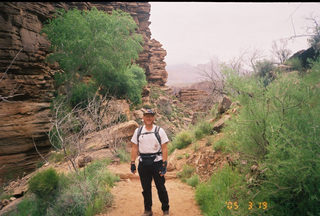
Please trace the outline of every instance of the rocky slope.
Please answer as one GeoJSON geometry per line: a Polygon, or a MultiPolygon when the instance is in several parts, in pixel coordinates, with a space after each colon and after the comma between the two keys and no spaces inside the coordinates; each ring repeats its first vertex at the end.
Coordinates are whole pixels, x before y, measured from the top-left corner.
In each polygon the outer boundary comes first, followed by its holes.
{"type": "Polygon", "coordinates": [[[114,9],[121,9],[131,14],[133,18],[139,26],[138,32],[142,34],[145,42],[144,48],[139,57],[138,64],[144,68],[146,72],[148,82],[163,86],[167,80],[167,75],[164,59],[166,52],[156,40],[151,40],[151,33],[149,28],[150,4],[146,2],[101,2],[97,3],[85,2],[69,2],[65,3],[45,2],[1,2],[0,7],[0,125],[0,181],[7,178],[15,176],[23,171],[27,172],[35,168],[36,159],[38,156],[33,145],[36,144],[40,152],[46,152],[50,146],[47,138],[47,134],[49,127],[49,110],[50,102],[53,96],[53,84],[52,75],[57,68],[53,65],[48,65],[44,61],[49,49],[50,44],[40,33],[43,24],[47,19],[52,17],[57,8],[62,8],[66,9],[75,7],[84,10],[90,9],[94,6],[103,11],[110,12],[114,9]]]}

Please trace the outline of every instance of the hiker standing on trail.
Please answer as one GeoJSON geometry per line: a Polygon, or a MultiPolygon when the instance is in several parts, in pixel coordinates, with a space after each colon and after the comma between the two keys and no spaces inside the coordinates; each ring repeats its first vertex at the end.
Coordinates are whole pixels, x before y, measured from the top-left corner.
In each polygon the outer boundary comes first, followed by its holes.
{"type": "Polygon", "coordinates": [[[135,174],[136,170],[135,160],[139,152],[139,160],[138,171],[143,191],[142,193],[144,198],[144,208],[145,210],[142,216],[152,216],[152,193],[151,186],[152,178],[154,179],[158,194],[158,196],[162,204],[162,210],[164,216],[169,216],[169,203],[168,194],[165,185],[165,176],[167,169],[167,158],[168,154],[167,145],[169,140],[164,130],[158,126],[154,125],[155,113],[152,109],[148,109],[144,111],[143,117],[144,125],[136,129],[133,136],[131,140],[132,144],[131,157],[131,172],[135,174]]]}

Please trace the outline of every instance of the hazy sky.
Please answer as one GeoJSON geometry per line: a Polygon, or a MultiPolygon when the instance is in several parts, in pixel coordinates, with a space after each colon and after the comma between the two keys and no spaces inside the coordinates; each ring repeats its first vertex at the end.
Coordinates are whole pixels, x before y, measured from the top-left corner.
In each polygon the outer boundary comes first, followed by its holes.
{"type": "MultiPolygon", "coordinates": [[[[150,2],[151,6],[150,26],[152,37],[159,41],[167,51],[167,55],[165,59],[167,65],[186,63],[193,65],[207,62],[212,58],[217,58],[221,61],[227,61],[234,57],[238,56],[245,50],[262,50],[267,57],[271,54],[272,41],[290,37],[294,35],[294,30],[297,34],[306,34],[306,26],[312,26],[312,22],[305,19],[312,14],[319,17],[320,9],[320,3],[225,3],[203,2],[150,2]],[[294,29],[292,23],[294,23],[294,29]]],[[[308,48],[307,37],[290,40],[287,47],[294,52],[308,48]]]]}

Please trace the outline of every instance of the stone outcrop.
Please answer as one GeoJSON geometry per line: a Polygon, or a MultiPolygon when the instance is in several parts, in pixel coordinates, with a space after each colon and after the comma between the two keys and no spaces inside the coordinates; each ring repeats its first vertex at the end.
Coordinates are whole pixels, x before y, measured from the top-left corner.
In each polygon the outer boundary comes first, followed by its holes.
{"type": "Polygon", "coordinates": [[[205,98],[208,96],[208,93],[202,90],[199,90],[191,88],[182,88],[178,93],[177,97],[178,97],[181,102],[185,104],[190,106],[193,110],[201,110],[202,106],[202,105],[201,101],[206,99],[205,98]]]}
{"type": "Polygon", "coordinates": [[[293,59],[299,59],[301,63],[301,66],[305,68],[310,68],[311,66],[311,64],[309,60],[316,60],[319,56],[319,52],[313,47],[307,48],[309,49],[299,51],[292,55],[288,60],[289,61],[293,59]]]}
{"type": "Polygon", "coordinates": [[[149,67],[147,71],[147,76],[148,82],[157,84],[161,86],[164,86],[167,81],[168,75],[167,71],[165,70],[166,64],[164,61],[164,59],[166,55],[166,50],[163,49],[161,44],[157,41],[154,39],[152,39],[149,44],[150,46],[150,62],[149,67]]]}
{"type": "Polygon", "coordinates": [[[226,96],[225,95],[220,103],[219,102],[218,109],[218,113],[221,114],[227,111],[230,107],[232,103],[232,101],[226,96]]]}
{"type": "Polygon", "coordinates": [[[39,156],[35,150],[34,143],[40,152],[46,152],[50,146],[47,138],[47,134],[49,127],[49,120],[50,102],[53,96],[54,87],[52,78],[57,66],[45,64],[45,59],[49,51],[50,44],[40,32],[45,21],[53,16],[57,8],[63,8],[65,9],[76,8],[83,10],[87,10],[93,7],[109,13],[114,9],[120,9],[130,13],[133,18],[138,25],[138,32],[142,34],[144,41],[143,50],[140,54],[137,63],[146,70],[147,81],[160,85],[164,85],[167,79],[167,74],[165,70],[165,64],[163,60],[166,53],[161,47],[161,44],[155,40],[151,40],[151,33],[149,28],[150,4],[145,2],[51,2],[2,2],[0,5],[0,181],[6,178],[15,176],[23,171],[28,171],[35,168],[36,160],[39,156]]]}

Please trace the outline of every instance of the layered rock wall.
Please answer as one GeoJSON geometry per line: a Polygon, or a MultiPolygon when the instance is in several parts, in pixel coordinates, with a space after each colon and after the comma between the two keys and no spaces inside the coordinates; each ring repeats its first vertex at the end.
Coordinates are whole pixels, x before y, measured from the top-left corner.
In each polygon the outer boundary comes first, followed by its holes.
{"type": "Polygon", "coordinates": [[[46,2],[1,2],[0,5],[0,179],[9,178],[15,176],[23,171],[27,172],[35,168],[36,160],[39,156],[35,150],[35,144],[39,151],[43,153],[47,151],[50,146],[47,135],[50,125],[50,102],[52,99],[54,89],[52,75],[57,68],[44,62],[49,50],[50,43],[40,33],[43,24],[47,19],[52,17],[57,8],[62,8],[67,9],[75,7],[82,10],[87,10],[94,6],[103,11],[110,12],[114,9],[120,9],[130,13],[139,27],[138,32],[142,34],[144,39],[144,49],[140,54],[137,63],[146,70],[147,81],[160,85],[164,85],[167,78],[167,74],[165,70],[165,64],[163,60],[166,53],[161,47],[160,43],[155,40],[151,40],[151,33],[149,28],[150,4],[146,2],[68,2],[64,3],[46,2]]]}
{"type": "Polygon", "coordinates": [[[194,89],[192,88],[182,88],[178,93],[178,95],[177,96],[180,101],[181,102],[187,105],[193,110],[201,110],[203,107],[203,103],[206,98],[208,95],[208,93],[206,91],[194,89]]]}

